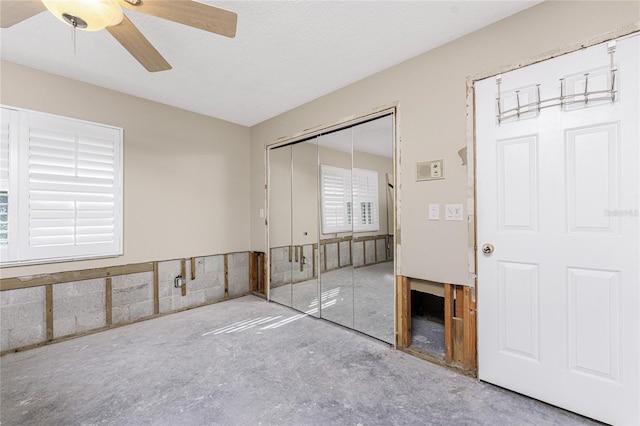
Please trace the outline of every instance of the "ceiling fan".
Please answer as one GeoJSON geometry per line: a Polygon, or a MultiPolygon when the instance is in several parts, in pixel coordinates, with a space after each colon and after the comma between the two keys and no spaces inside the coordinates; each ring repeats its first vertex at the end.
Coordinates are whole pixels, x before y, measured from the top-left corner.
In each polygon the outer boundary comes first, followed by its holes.
{"type": "Polygon", "coordinates": [[[8,28],[47,9],[59,19],[75,29],[90,31],[97,31],[105,29],[139,62],[150,72],[169,70],[171,66],[128,18],[122,11],[122,7],[231,38],[235,37],[237,21],[236,13],[191,0],[0,0],[0,28],[8,28]]]}

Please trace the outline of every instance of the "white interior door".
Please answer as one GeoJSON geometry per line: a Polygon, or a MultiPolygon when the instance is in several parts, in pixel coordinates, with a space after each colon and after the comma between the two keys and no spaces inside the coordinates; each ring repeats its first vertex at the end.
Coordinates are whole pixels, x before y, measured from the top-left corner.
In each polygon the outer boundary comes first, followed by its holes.
{"type": "Polygon", "coordinates": [[[612,64],[618,70],[612,83],[610,45],[603,44],[503,74],[500,86],[501,112],[515,108],[515,118],[496,120],[498,87],[496,77],[476,83],[476,129],[478,232],[478,352],[481,379],[610,424],[640,425],[640,303],[639,196],[640,192],[639,107],[639,35],[616,41],[612,64]],[[563,96],[575,95],[574,103],[544,108],[523,106],[538,99],[559,98],[562,77],[564,81],[563,96]],[[615,100],[596,101],[594,94],[584,103],[585,81],[589,92],[609,89],[613,82],[619,91],[615,100]],[[493,253],[483,254],[483,244],[493,244],[493,253]]]}

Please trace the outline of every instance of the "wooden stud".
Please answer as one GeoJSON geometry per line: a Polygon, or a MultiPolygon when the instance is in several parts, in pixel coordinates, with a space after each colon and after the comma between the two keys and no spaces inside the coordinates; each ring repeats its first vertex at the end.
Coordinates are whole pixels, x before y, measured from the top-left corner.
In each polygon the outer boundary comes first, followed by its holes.
{"type": "Polygon", "coordinates": [[[300,246],[300,272],[303,272],[304,270],[304,246],[300,246]]]}
{"type": "Polygon", "coordinates": [[[228,255],[224,253],[224,296],[225,298],[229,298],[229,292],[228,271],[228,255]]]}
{"type": "Polygon", "coordinates": [[[326,244],[323,244],[322,248],[323,248],[324,267],[324,271],[327,271],[327,255],[326,244]]]}
{"type": "Polygon", "coordinates": [[[464,315],[463,322],[464,327],[463,346],[463,367],[467,370],[476,370],[477,359],[476,350],[476,316],[475,303],[472,299],[472,288],[465,286],[463,292],[464,315]]]}
{"type": "Polygon", "coordinates": [[[46,287],[46,337],[47,341],[53,340],[54,336],[53,313],[53,288],[51,284],[47,284],[46,287]]]}
{"type": "Polygon", "coordinates": [[[367,265],[366,254],[366,241],[363,240],[362,242],[363,252],[363,265],[367,265]]]}
{"type": "Polygon", "coordinates": [[[266,254],[264,253],[260,253],[259,258],[260,269],[260,273],[261,279],[259,283],[259,288],[262,293],[266,295],[267,293],[266,283],[268,282],[266,262],[265,263],[266,254]]]}
{"type": "Polygon", "coordinates": [[[312,254],[312,266],[313,270],[312,271],[313,277],[315,277],[317,276],[316,265],[316,261],[317,249],[316,245],[313,245],[312,254]]]}
{"type": "Polygon", "coordinates": [[[181,275],[185,282],[181,287],[181,294],[182,296],[186,296],[187,292],[186,281],[187,277],[186,270],[186,259],[182,259],[181,262],[181,275]]]}
{"type": "Polygon", "coordinates": [[[105,299],[106,321],[106,325],[112,325],[112,279],[113,278],[109,277],[105,279],[105,299]]]}
{"type": "Polygon", "coordinates": [[[374,255],[375,263],[378,263],[378,258],[377,241],[379,240],[374,240],[374,255]]]}
{"type": "Polygon", "coordinates": [[[411,344],[411,281],[409,277],[397,276],[397,303],[398,301],[397,312],[398,317],[397,319],[398,329],[397,346],[401,348],[408,348],[411,344]]]}
{"type": "Polygon", "coordinates": [[[353,247],[352,243],[353,243],[352,239],[350,240],[349,241],[349,265],[353,265],[353,247]]]}
{"type": "Polygon", "coordinates": [[[337,255],[338,265],[338,269],[341,268],[341,252],[340,247],[341,243],[339,242],[337,242],[337,255]]]}
{"type": "Polygon", "coordinates": [[[296,263],[299,262],[299,246],[295,246],[295,261],[296,263]]]}
{"type": "Polygon", "coordinates": [[[45,285],[97,279],[113,276],[125,275],[143,272],[149,272],[153,270],[153,265],[151,261],[147,263],[142,263],[100,268],[86,270],[62,272],[24,277],[4,278],[0,279],[0,291],[41,286],[45,285]]]}
{"type": "Polygon", "coordinates": [[[292,256],[292,246],[289,246],[289,251],[288,249],[289,255],[289,262],[291,263],[293,259],[292,256]]]}
{"type": "Polygon", "coordinates": [[[193,257],[191,259],[191,279],[192,281],[196,279],[196,259],[197,258],[193,257]]]}
{"type": "Polygon", "coordinates": [[[453,317],[453,362],[457,364],[462,365],[463,361],[463,352],[464,338],[463,340],[464,332],[464,323],[463,319],[453,317]]]}
{"type": "Polygon", "coordinates": [[[154,312],[155,314],[159,314],[159,279],[158,267],[159,263],[157,261],[153,262],[153,275],[154,297],[154,312]]]}
{"type": "Polygon", "coordinates": [[[249,252],[249,280],[250,292],[254,292],[258,290],[258,253],[254,252],[249,252]]]}
{"type": "Polygon", "coordinates": [[[445,361],[450,364],[453,360],[453,286],[450,284],[444,284],[444,302],[445,340],[445,361]]]}

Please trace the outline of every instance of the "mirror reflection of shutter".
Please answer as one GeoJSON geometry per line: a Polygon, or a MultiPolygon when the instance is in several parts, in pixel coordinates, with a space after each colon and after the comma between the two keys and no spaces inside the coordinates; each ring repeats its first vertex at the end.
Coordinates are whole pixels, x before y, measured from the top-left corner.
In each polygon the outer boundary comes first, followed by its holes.
{"type": "Polygon", "coordinates": [[[329,166],[321,165],[321,190],[322,212],[322,232],[326,234],[328,233],[347,232],[351,230],[351,226],[349,222],[351,194],[350,191],[350,171],[345,169],[329,166]]]}
{"type": "Polygon", "coordinates": [[[355,209],[357,221],[354,225],[354,231],[360,232],[365,231],[375,231],[379,230],[378,193],[378,173],[375,171],[353,168],[353,199],[356,207],[355,209]]]}
{"type": "Polygon", "coordinates": [[[28,197],[22,204],[24,213],[20,216],[28,218],[24,224],[29,239],[22,239],[29,257],[50,258],[70,256],[86,256],[108,252],[116,253],[119,249],[119,240],[116,236],[116,218],[118,214],[114,192],[116,188],[116,149],[120,134],[117,130],[87,123],[75,122],[56,117],[32,114],[29,119],[29,133],[25,168],[28,197]]]}
{"type": "Polygon", "coordinates": [[[9,260],[8,246],[9,230],[9,210],[10,176],[10,140],[11,134],[14,130],[16,112],[3,108],[1,109],[0,130],[0,247],[2,258],[9,260]]]}

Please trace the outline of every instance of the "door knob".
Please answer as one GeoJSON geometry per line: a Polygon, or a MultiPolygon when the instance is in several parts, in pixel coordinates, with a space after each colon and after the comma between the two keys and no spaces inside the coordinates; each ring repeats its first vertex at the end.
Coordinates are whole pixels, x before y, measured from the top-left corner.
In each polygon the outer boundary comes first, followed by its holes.
{"type": "Polygon", "coordinates": [[[488,255],[494,252],[494,247],[493,245],[489,243],[484,243],[486,244],[483,244],[481,249],[483,253],[484,254],[488,255]]]}

